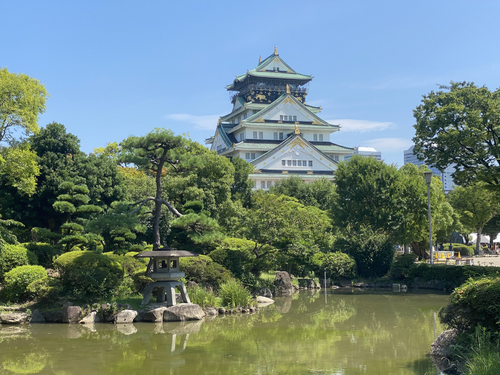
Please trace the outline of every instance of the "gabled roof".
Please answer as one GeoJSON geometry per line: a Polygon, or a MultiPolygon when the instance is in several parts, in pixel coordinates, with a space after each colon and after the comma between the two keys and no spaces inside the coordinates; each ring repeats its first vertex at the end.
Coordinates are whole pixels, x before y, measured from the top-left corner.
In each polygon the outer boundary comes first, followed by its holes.
{"type": "Polygon", "coordinates": [[[248,76],[267,78],[283,79],[304,81],[303,83],[312,80],[313,76],[311,75],[306,75],[298,73],[287,64],[279,55],[275,46],[275,52],[261,62],[253,69],[248,71],[244,74],[238,75],[235,79],[232,84],[226,86],[227,91],[234,89],[234,85],[239,82],[243,82],[248,76]],[[285,70],[279,70],[271,69],[277,66],[287,69],[285,70]]]}
{"type": "Polygon", "coordinates": [[[334,125],[330,124],[322,119],[318,116],[309,108],[301,102],[295,97],[289,93],[284,93],[277,99],[273,102],[262,109],[257,113],[242,121],[244,123],[261,123],[265,122],[266,118],[266,113],[269,113],[278,106],[283,103],[285,104],[288,103],[298,107],[298,109],[303,111],[307,114],[306,116],[311,118],[312,125],[317,125],[331,127],[338,129],[340,128],[339,125],[334,125]]]}
{"type": "Polygon", "coordinates": [[[273,149],[267,152],[251,161],[252,166],[257,166],[261,162],[266,159],[275,156],[282,156],[282,150],[291,145],[295,143],[305,145],[326,160],[329,164],[338,165],[338,162],[332,159],[323,152],[316,147],[310,142],[305,139],[300,132],[298,134],[294,134],[290,136],[279,145],[273,149]]]}
{"type": "MultiPolygon", "coordinates": [[[[233,144],[237,142],[233,135],[229,134],[226,132],[229,127],[229,129],[233,126],[228,126],[224,124],[220,123],[219,123],[216,128],[215,139],[219,134],[222,139],[223,140],[225,145],[229,148],[231,148],[233,144]]],[[[211,142],[213,144],[215,140],[211,142]]]]}

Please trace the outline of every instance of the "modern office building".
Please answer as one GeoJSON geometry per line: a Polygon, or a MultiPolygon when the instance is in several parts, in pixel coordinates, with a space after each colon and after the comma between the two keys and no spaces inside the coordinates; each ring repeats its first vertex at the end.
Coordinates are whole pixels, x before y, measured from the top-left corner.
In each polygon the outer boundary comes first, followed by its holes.
{"type": "Polygon", "coordinates": [[[368,157],[373,157],[378,160],[380,161],[381,159],[381,152],[377,151],[375,148],[369,147],[364,147],[360,146],[358,147],[354,147],[354,153],[345,157],[344,160],[348,160],[354,155],[360,155],[368,157]]]}
{"type": "MultiPolygon", "coordinates": [[[[439,176],[443,184],[443,189],[445,194],[454,189],[454,185],[453,180],[451,175],[454,171],[454,166],[449,167],[442,172],[434,167],[428,166],[434,175],[439,176]]],[[[410,163],[414,164],[418,166],[426,164],[425,162],[418,159],[414,152],[414,145],[409,148],[409,149],[404,151],[404,164],[410,163]]]]}
{"type": "Polygon", "coordinates": [[[242,158],[253,165],[255,171],[248,177],[254,181],[254,189],[267,189],[276,182],[293,174],[300,176],[305,181],[312,181],[325,177],[331,180],[339,162],[353,152],[353,148],[343,146],[330,142],[330,134],[340,130],[340,126],[328,123],[317,115],[322,109],[305,103],[308,92],[308,83],[312,80],[312,76],[298,73],[282,60],[275,46],[274,53],[259,62],[255,68],[237,76],[225,89],[236,93],[231,97],[232,111],[218,120],[215,135],[206,140],[218,154],[232,158],[237,157],[242,158]]]}

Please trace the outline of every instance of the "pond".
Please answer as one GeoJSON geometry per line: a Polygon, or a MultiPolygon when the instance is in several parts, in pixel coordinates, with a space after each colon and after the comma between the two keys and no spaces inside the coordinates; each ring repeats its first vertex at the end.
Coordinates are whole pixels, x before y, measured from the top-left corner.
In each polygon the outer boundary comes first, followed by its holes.
{"type": "Polygon", "coordinates": [[[210,320],[178,323],[137,323],[129,325],[97,324],[93,326],[58,324],[44,324],[0,327],[0,374],[230,374],[256,374],[407,375],[439,374],[426,355],[434,338],[444,330],[437,318],[437,311],[448,302],[448,295],[432,293],[400,293],[352,290],[330,291],[303,291],[291,297],[277,298],[275,303],[252,315],[228,315],[210,320]]]}

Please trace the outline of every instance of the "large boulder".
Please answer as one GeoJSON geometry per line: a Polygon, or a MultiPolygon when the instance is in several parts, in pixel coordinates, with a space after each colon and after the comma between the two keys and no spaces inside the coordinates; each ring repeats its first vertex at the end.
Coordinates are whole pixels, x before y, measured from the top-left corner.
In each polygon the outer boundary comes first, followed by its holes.
{"type": "Polygon", "coordinates": [[[101,322],[102,321],[101,316],[95,311],[93,311],[78,322],[81,324],[87,324],[92,325],[95,323],[101,322]]]}
{"type": "Polygon", "coordinates": [[[292,285],[290,275],[285,271],[277,271],[275,277],[274,284],[276,287],[277,295],[280,296],[287,295],[291,295],[295,292],[295,288],[292,285]]]}
{"type": "Polygon", "coordinates": [[[173,321],[180,321],[197,320],[201,320],[205,316],[205,312],[201,308],[199,305],[190,303],[190,304],[184,303],[180,304],[166,308],[164,312],[163,319],[164,322],[173,321]]]}
{"type": "Polygon", "coordinates": [[[24,312],[12,312],[8,313],[5,313],[0,315],[0,323],[3,324],[17,324],[26,323],[28,320],[28,314],[24,312]]]}
{"type": "Polygon", "coordinates": [[[134,319],[138,315],[137,311],[133,310],[130,310],[126,309],[128,310],[123,310],[117,313],[114,322],[117,324],[126,324],[133,323],[134,319]]]}
{"type": "Polygon", "coordinates": [[[431,359],[434,365],[442,372],[448,374],[457,374],[457,364],[451,360],[451,350],[452,346],[456,344],[456,340],[457,332],[454,328],[443,332],[434,341],[431,345],[431,349],[429,353],[431,359]]]}
{"type": "Polygon", "coordinates": [[[158,323],[163,322],[164,316],[164,311],[168,308],[166,307],[159,307],[147,311],[143,314],[142,319],[143,321],[152,322],[158,323]]]}
{"type": "Polygon", "coordinates": [[[62,322],[65,323],[78,323],[80,320],[82,316],[82,311],[81,307],[77,306],[69,306],[63,309],[63,317],[62,322]]]}

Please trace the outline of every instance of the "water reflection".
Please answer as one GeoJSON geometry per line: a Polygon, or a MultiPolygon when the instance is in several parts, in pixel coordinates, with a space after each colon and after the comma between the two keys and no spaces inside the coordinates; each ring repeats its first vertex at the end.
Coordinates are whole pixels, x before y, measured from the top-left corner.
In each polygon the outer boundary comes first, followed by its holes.
{"type": "Polygon", "coordinates": [[[141,323],[122,325],[103,324],[89,325],[42,324],[29,326],[0,326],[0,374],[30,374],[43,373],[58,374],[103,373],[136,374],[143,371],[152,374],[324,374],[346,375],[357,374],[412,375],[437,374],[426,355],[432,341],[443,329],[435,318],[435,312],[448,301],[446,295],[384,294],[370,294],[347,291],[329,292],[326,304],[323,292],[304,291],[295,296],[278,299],[276,303],[253,315],[231,315],[203,321],[172,323],[141,323]]]}

